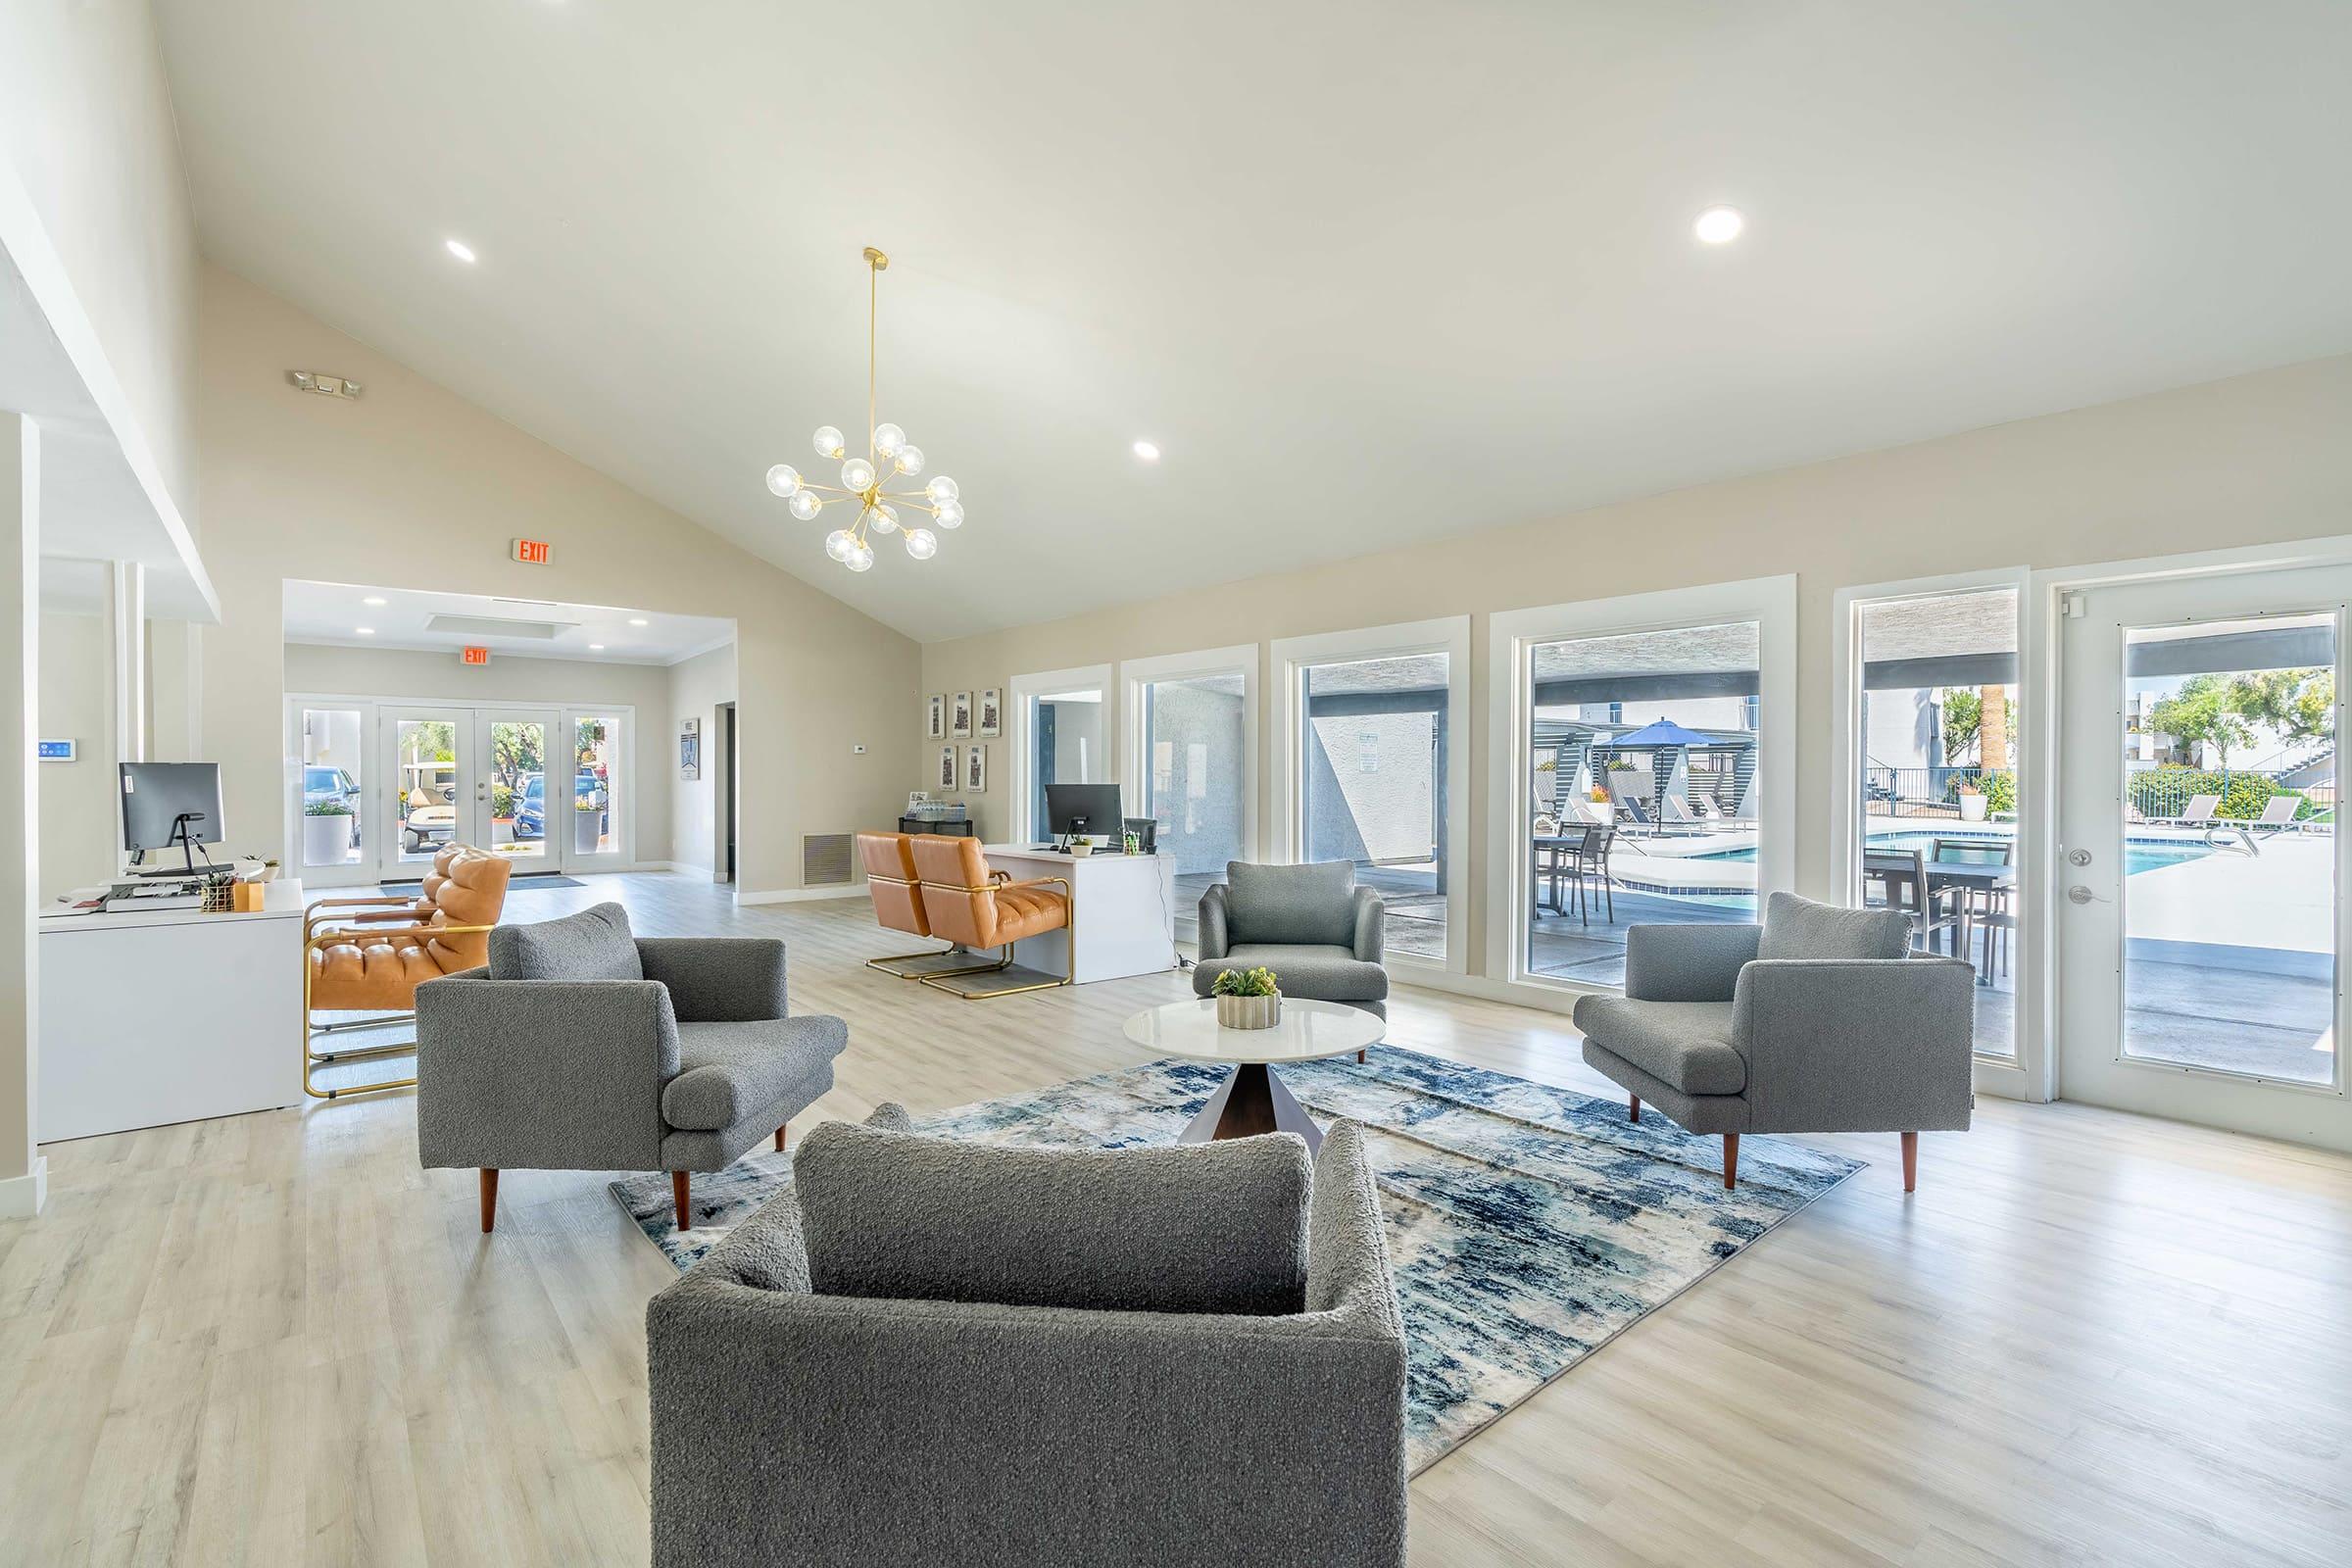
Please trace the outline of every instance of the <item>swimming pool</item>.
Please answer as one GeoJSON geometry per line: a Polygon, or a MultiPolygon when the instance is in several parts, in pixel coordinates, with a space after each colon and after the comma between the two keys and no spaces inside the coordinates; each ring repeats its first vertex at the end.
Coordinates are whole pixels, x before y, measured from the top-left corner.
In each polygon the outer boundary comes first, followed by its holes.
{"type": "MultiPolygon", "coordinates": [[[[2127,840],[2127,875],[2203,858],[2214,852],[2203,844],[2173,841],[2127,840]]],[[[1871,848],[1906,852],[1915,850],[1932,855],[1938,837],[1948,843],[1961,841],[1990,845],[2003,841],[1992,837],[1915,831],[1870,836],[1871,848]]],[[[1692,859],[1753,861],[1757,853],[1753,847],[1688,858],[1692,859]]]]}

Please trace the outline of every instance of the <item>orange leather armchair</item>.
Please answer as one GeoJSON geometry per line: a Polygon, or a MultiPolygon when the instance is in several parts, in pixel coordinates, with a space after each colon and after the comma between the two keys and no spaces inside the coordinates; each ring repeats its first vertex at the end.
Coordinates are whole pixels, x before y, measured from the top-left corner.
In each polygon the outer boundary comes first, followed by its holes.
{"type": "Polygon", "coordinates": [[[375,1030],[411,1019],[417,985],[488,964],[487,933],[498,923],[512,872],[511,861],[467,846],[452,845],[439,852],[417,898],[380,897],[318,900],[307,906],[305,920],[304,1089],[312,1097],[329,1100],[415,1084],[414,1077],[322,1089],[312,1083],[312,1071],[318,1064],[415,1053],[415,1041],[337,1052],[314,1050],[313,1037],[356,1029],[375,1030]],[[312,1014],[317,1011],[388,1012],[391,1016],[318,1024],[312,1014]]]}
{"type": "MultiPolygon", "coordinates": [[[[1069,880],[1055,876],[1012,883],[1005,873],[991,870],[978,841],[965,836],[916,835],[908,840],[918,878],[920,905],[931,935],[972,949],[1003,947],[1003,957],[986,968],[998,972],[1012,965],[1012,943],[1055,929],[1074,929],[1074,898],[1069,880]]],[[[925,975],[922,982],[972,1000],[1069,984],[1073,968],[1066,966],[1062,977],[1004,986],[944,984],[945,976],[925,975]]]]}

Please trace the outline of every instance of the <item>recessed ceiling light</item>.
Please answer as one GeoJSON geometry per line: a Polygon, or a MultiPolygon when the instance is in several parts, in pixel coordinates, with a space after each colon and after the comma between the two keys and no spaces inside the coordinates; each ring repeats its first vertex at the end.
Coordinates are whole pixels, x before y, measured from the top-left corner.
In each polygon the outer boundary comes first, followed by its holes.
{"type": "Polygon", "coordinates": [[[1138,458],[1148,462],[1157,462],[1160,456],[1160,449],[1152,442],[1146,440],[1138,440],[1133,443],[1133,451],[1138,458]]]}
{"type": "Polygon", "coordinates": [[[450,255],[463,262],[472,264],[477,260],[475,252],[466,244],[457,238],[449,238],[444,243],[450,255]]]}
{"type": "Polygon", "coordinates": [[[599,643],[592,643],[588,645],[589,651],[605,651],[606,645],[599,643]]]}
{"type": "Polygon", "coordinates": [[[1718,206],[1702,212],[1694,221],[1694,233],[1701,242],[1713,245],[1725,244],[1737,238],[1744,228],[1743,217],[1739,210],[1726,206],[1718,206]]]}
{"type": "Polygon", "coordinates": [[[628,624],[633,627],[645,627],[649,625],[648,619],[641,617],[629,617],[628,624]]]}
{"type": "Polygon", "coordinates": [[[364,605],[370,607],[384,607],[388,601],[382,596],[368,596],[363,599],[364,605]]]}
{"type": "Polygon", "coordinates": [[[365,626],[355,628],[355,634],[363,636],[371,636],[375,634],[375,628],[365,626]]]}

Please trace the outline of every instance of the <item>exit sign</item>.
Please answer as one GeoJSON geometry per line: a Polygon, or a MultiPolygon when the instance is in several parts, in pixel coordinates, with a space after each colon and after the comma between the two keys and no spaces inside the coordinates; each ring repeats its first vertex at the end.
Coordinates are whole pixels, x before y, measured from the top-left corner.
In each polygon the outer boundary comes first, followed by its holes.
{"type": "Polygon", "coordinates": [[[513,559],[516,562],[525,564],[546,564],[552,562],[552,547],[550,542],[516,538],[513,542],[513,559]]]}
{"type": "Polygon", "coordinates": [[[486,647],[468,646],[462,650],[462,663],[466,665],[483,666],[490,662],[490,652],[486,647]]]}

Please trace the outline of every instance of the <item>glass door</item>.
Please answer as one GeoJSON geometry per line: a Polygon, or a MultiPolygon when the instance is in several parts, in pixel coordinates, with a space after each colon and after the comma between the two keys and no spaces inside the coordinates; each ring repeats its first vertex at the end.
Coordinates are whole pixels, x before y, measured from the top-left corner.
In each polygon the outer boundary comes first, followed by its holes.
{"type": "Polygon", "coordinates": [[[2178,578],[2071,594],[2063,634],[2059,1091],[2064,1097],[2259,1134],[2352,1147],[2341,1056],[2338,977],[2344,944],[2344,841],[2337,831],[2334,759],[2345,601],[2352,596],[2352,568],[2178,578]]]}
{"type": "Polygon", "coordinates": [[[497,709],[476,710],[475,720],[480,770],[472,781],[470,842],[516,862],[515,874],[556,870],[563,846],[569,844],[574,829],[573,793],[569,747],[558,748],[557,768],[550,768],[551,744],[560,737],[554,710],[497,709]]]}
{"type": "Polygon", "coordinates": [[[364,759],[373,714],[368,706],[296,700],[290,715],[299,766],[293,870],[286,873],[318,888],[370,883],[375,877],[377,805],[368,793],[376,769],[364,759]]]}
{"type": "Polygon", "coordinates": [[[379,847],[385,875],[413,876],[450,843],[470,841],[476,742],[470,710],[454,708],[393,708],[386,710],[386,764],[383,769],[381,817],[392,829],[379,847]]]}
{"type": "Polygon", "coordinates": [[[627,858],[622,833],[626,737],[624,716],[613,710],[566,710],[563,730],[570,739],[570,784],[564,808],[556,814],[566,817],[559,837],[563,864],[568,869],[593,869],[598,861],[617,862],[627,858]]]}

